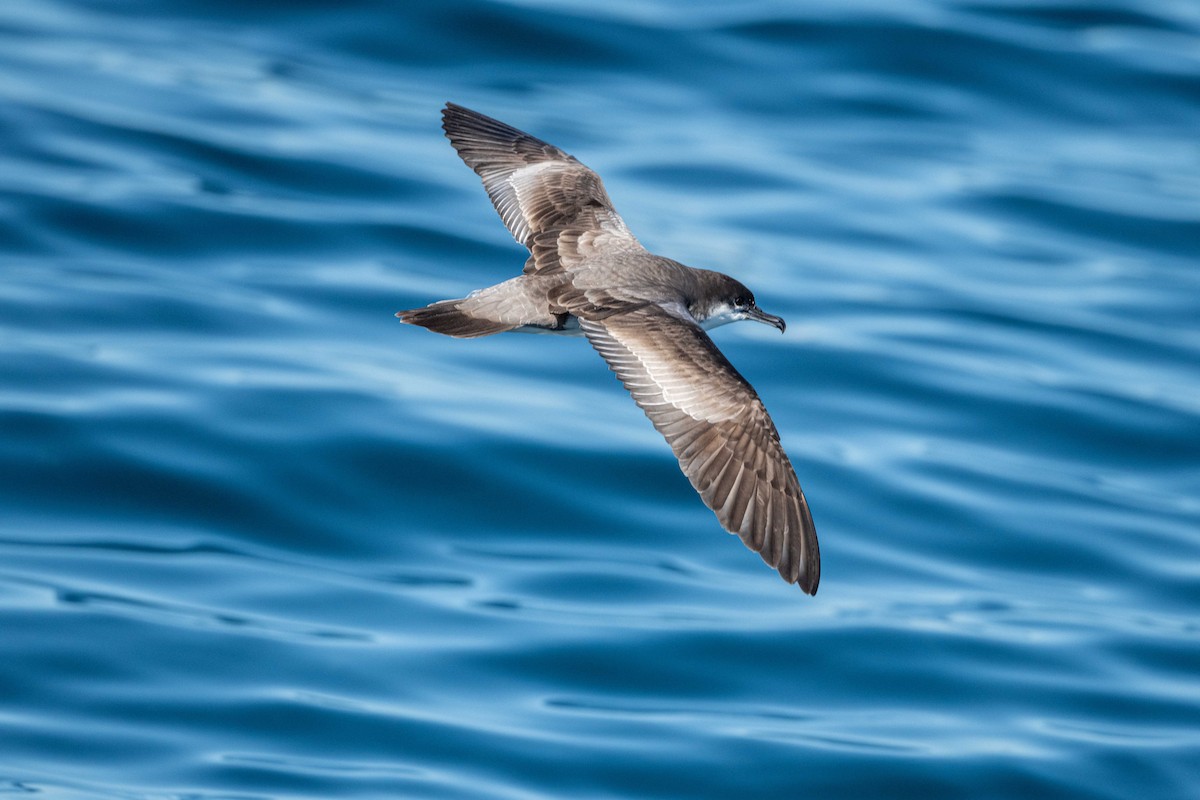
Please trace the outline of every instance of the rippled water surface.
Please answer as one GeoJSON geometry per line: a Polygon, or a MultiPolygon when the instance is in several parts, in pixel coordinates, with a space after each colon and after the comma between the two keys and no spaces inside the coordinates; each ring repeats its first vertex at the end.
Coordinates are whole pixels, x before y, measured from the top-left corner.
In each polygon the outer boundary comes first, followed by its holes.
{"type": "Polygon", "coordinates": [[[1190,798],[1200,781],[1200,5],[1180,0],[829,2],[294,2],[37,0],[0,6],[0,793],[67,798],[776,798],[1190,798]],[[478,108],[560,145],[603,174],[618,210],[651,250],[740,276],[790,328],[732,325],[714,336],[770,407],[812,505],[825,557],[820,595],[809,599],[722,531],[680,474],[669,450],[584,341],[510,335],[459,342],[400,325],[391,314],[516,275],[525,257],[441,134],[437,112],[446,99],[478,108]]]}

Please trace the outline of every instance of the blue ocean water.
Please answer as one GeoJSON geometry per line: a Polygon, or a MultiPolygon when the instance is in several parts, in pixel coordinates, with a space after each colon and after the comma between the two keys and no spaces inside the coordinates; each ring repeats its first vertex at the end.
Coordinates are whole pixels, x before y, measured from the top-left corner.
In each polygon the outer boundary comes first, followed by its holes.
{"type": "Polygon", "coordinates": [[[1200,797],[1200,5],[1182,0],[930,0],[840,3],[493,0],[397,3],[39,0],[0,7],[0,793],[58,798],[1132,798],[1200,797]],[[739,276],[790,328],[732,325],[713,335],[771,409],[812,506],[824,554],[821,593],[809,599],[722,531],[680,474],[669,450],[584,341],[511,335],[459,342],[400,325],[391,314],[516,275],[525,258],[439,130],[439,108],[450,99],[554,141],[602,174],[619,212],[652,251],[739,276]]]}

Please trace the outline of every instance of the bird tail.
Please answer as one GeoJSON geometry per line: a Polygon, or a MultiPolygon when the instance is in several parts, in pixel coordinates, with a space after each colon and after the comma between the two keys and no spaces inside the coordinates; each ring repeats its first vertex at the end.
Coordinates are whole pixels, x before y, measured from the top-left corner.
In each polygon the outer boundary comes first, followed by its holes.
{"type": "Polygon", "coordinates": [[[461,300],[447,300],[434,303],[425,307],[397,312],[395,316],[405,323],[420,326],[437,333],[458,338],[475,338],[510,331],[520,326],[474,316],[460,308],[461,300]]]}

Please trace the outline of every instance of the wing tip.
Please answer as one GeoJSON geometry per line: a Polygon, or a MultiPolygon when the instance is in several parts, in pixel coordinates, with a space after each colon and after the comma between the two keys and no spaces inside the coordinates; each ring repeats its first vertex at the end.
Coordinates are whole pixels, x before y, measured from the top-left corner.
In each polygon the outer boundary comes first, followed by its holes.
{"type": "Polygon", "coordinates": [[[790,584],[796,584],[806,595],[817,595],[820,578],[820,567],[819,556],[810,554],[810,548],[815,551],[816,543],[815,538],[806,538],[802,562],[798,569],[791,571],[785,563],[780,563],[778,570],[780,577],[790,584]]]}
{"type": "Polygon", "coordinates": [[[471,139],[481,139],[486,142],[511,142],[527,138],[534,139],[529,134],[497,119],[472,109],[450,101],[446,101],[441,112],[442,128],[446,137],[458,148],[460,143],[464,144],[471,139]]]}
{"type": "Polygon", "coordinates": [[[814,524],[804,495],[801,490],[797,495],[792,496],[782,523],[782,531],[777,531],[775,536],[764,535],[764,548],[755,548],[766,563],[776,569],[781,578],[790,584],[796,584],[805,594],[816,595],[820,580],[821,567],[818,541],[814,524]],[[781,539],[782,548],[777,559],[773,550],[765,545],[770,538],[781,539]]]}
{"type": "Polygon", "coordinates": [[[820,578],[819,564],[816,569],[810,573],[807,569],[795,578],[794,582],[806,594],[812,596],[817,595],[820,578]]]}
{"type": "Polygon", "coordinates": [[[457,118],[470,118],[477,117],[482,115],[472,109],[450,101],[446,101],[443,106],[441,113],[443,124],[450,120],[457,118]]]}
{"type": "Polygon", "coordinates": [[[800,498],[801,528],[799,532],[800,546],[797,574],[794,580],[806,594],[815,596],[818,590],[821,570],[819,547],[814,523],[806,500],[801,492],[800,498]]]}
{"type": "Polygon", "coordinates": [[[473,110],[447,100],[441,111],[442,128],[445,136],[453,141],[454,135],[461,129],[482,116],[473,110]]]}

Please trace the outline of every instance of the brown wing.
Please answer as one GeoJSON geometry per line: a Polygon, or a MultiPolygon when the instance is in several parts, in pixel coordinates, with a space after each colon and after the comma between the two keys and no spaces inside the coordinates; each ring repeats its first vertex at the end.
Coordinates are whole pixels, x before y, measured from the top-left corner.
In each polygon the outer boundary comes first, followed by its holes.
{"type": "Polygon", "coordinates": [[[482,178],[483,184],[498,213],[515,239],[530,250],[531,256],[525,267],[526,273],[568,270],[583,260],[598,253],[642,248],[612,206],[599,176],[562,150],[501,122],[450,102],[443,111],[443,129],[461,158],[482,178]]]}
{"type": "Polygon", "coordinates": [[[811,515],[789,459],[782,448],[776,429],[759,397],[699,326],[654,304],[597,318],[579,318],[583,331],[674,451],[686,476],[726,530],[737,534],[785,579],[813,595],[818,588],[820,568],[818,544],[811,515]]]}

